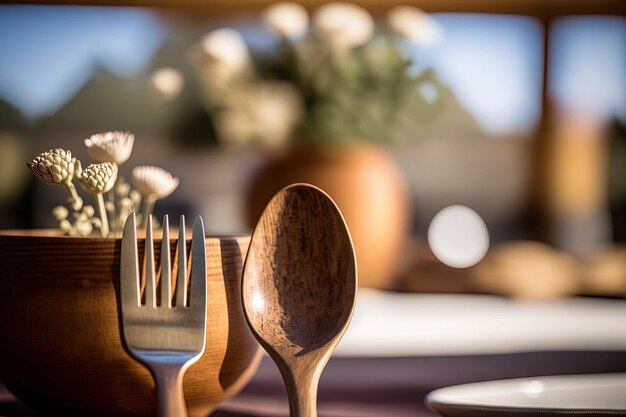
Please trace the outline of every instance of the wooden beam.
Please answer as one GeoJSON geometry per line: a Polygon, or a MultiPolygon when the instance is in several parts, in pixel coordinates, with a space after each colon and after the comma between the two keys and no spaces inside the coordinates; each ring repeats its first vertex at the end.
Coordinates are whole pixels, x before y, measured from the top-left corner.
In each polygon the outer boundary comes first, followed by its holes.
{"type": "Polygon", "coordinates": [[[541,115],[535,138],[532,145],[532,150],[530,192],[530,212],[529,225],[534,239],[546,242],[551,240],[548,232],[549,224],[547,213],[548,209],[548,192],[546,179],[548,172],[550,146],[550,136],[553,124],[553,105],[549,90],[550,76],[550,63],[552,23],[552,19],[542,19],[543,41],[542,82],[541,107],[541,115]]]}
{"type": "MultiPolygon", "coordinates": [[[[480,13],[522,15],[533,16],[544,19],[565,15],[626,15],[626,2],[622,0],[421,0],[417,1],[405,0],[355,0],[354,2],[364,7],[375,14],[384,12],[394,6],[402,4],[408,4],[417,6],[427,12],[436,13],[480,13]]],[[[201,14],[214,15],[234,14],[242,12],[252,12],[261,10],[276,1],[268,0],[30,0],[21,4],[87,5],[92,6],[130,6],[164,8],[183,12],[188,11],[201,14]]],[[[301,3],[308,8],[312,9],[326,1],[314,0],[302,0],[301,3]]],[[[16,3],[0,0],[0,4],[16,3]]]]}

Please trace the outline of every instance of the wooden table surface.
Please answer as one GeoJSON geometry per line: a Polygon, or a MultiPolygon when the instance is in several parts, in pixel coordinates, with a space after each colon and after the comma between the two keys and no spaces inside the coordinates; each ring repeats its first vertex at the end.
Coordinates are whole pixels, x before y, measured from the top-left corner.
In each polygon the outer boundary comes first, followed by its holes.
{"type": "MultiPolygon", "coordinates": [[[[564,351],[560,352],[536,352],[489,355],[404,357],[400,358],[334,358],[330,360],[322,376],[319,393],[319,405],[320,417],[371,417],[375,416],[412,417],[425,417],[436,416],[423,403],[425,395],[431,390],[449,385],[486,380],[547,375],[616,372],[626,372],[626,351],[564,351]]],[[[288,405],[285,391],[276,367],[268,358],[264,358],[258,372],[245,389],[237,396],[221,406],[212,416],[217,417],[288,417],[288,405]]],[[[35,415],[22,405],[8,399],[6,391],[0,391],[0,416],[21,417],[35,415]]]]}
{"type": "MultiPolygon", "coordinates": [[[[348,331],[322,374],[319,390],[319,417],[408,417],[435,416],[423,403],[425,395],[431,390],[446,386],[477,381],[562,374],[626,372],[626,301],[611,299],[575,298],[540,302],[512,300],[501,297],[468,295],[406,294],[362,290],[360,294],[355,315],[348,331]]],[[[282,380],[273,362],[265,356],[256,375],[239,395],[222,405],[213,416],[218,417],[288,417],[288,403],[282,380]]],[[[8,393],[0,388],[0,417],[22,417],[35,415],[24,406],[11,399],[8,393]]]]}
{"type": "MultiPolygon", "coordinates": [[[[475,356],[379,358],[332,358],[321,377],[319,393],[319,405],[320,417],[372,417],[376,416],[415,417],[437,416],[424,405],[424,399],[427,393],[434,389],[450,385],[487,380],[546,375],[588,373],[626,372],[626,352],[573,352],[544,352],[475,356]]],[[[268,358],[264,358],[258,373],[248,386],[235,398],[223,405],[214,417],[266,416],[285,417],[289,415],[287,400],[279,375],[275,367],[268,358]]]]}

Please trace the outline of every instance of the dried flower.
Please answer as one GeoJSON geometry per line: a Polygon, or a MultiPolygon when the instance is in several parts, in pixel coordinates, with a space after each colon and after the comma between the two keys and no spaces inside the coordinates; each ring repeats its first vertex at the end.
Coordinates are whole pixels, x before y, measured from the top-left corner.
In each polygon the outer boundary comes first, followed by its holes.
{"type": "Polygon", "coordinates": [[[75,188],[72,183],[71,186],[70,193],[70,197],[68,197],[68,202],[72,208],[72,209],[76,211],[80,210],[83,206],[83,201],[81,197],[76,194],[75,188]]]}
{"type": "Polygon", "coordinates": [[[300,4],[292,2],[281,2],[274,4],[267,8],[263,14],[263,18],[270,28],[279,35],[288,38],[297,38],[302,36],[307,32],[309,25],[309,17],[305,8],[300,4]]]}
{"type": "Polygon", "coordinates": [[[342,51],[350,49],[364,44],[371,39],[374,31],[374,22],[372,17],[366,10],[361,7],[351,3],[336,2],[322,5],[313,13],[313,25],[317,33],[331,45],[334,49],[342,51]]]}
{"type": "Polygon", "coordinates": [[[90,165],[85,169],[84,169],[80,178],[79,179],[81,187],[86,191],[92,193],[99,193],[108,192],[113,186],[117,177],[118,168],[116,164],[108,162],[90,165]]]}
{"type": "Polygon", "coordinates": [[[74,160],[73,162],[70,150],[64,150],[59,148],[47,151],[42,153],[33,159],[32,163],[27,163],[27,165],[34,175],[41,181],[48,184],[63,185],[71,181],[74,173],[74,160]]]}
{"type": "Polygon", "coordinates": [[[144,198],[141,220],[141,227],[146,227],[147,221],[151,214],[156,201],[165,197],[172,193],[177,187],[179,183],[178,178],[174,178],[170,173],[163,169],[155,166],[141,166],[133,169],[132,176],[132,180],[134,187],[144,198]]]}
{"type": "Polygon", "coordinates": [[[77,221],[74,226],[76,234],[79,236],[84,236],[88,235],[93,231],[93,227],[92,223],[90,219],[85,219],[83,220],[77,221]]]}
{"type": "Polygon", "coordinates": [[[41,181],[45,183],[63,187],[69,192],[68,202],[74,210],[80,210],[83,204],[82,200],[78,195],[72,181],[76,169],[80,170],[80,163],[76,158],[72,158],[71,151],[58,148],[44,152],[35,158],[31,163],[26,163],[32,173],[41,181]]]}
{"type": "Polygon", "coordinates": [[[92,164],[83,170],[79,179],[81,187],[87,192],[94,193],[96,198],[101,225],[100,229],[103,237],[109,236],[109,225],[104,201],[102,193],[107,192],[113,187],[117,178],[118,168],[115,163],[107,162],[97,164],[92,164]]]}
{"type": "Polygon", "coordinates": [[[74,174],[78,177],[80,177],[82,174],[82,166],[81,162],[77,158],[73,158],[74,164],[74,174]]]}
{"type": "Polygon", "coordinates": [[[153,88],[161,100],[171,100],[177,97],[183,89],[184,83],[184,78],[180,71],[169,67],[165,67],[155,70],[151,76],[151,83],[153,88]]]}
{"type": "Polygon", "coordinates": [[[430,46],[439,43],[442,37],[443,32],[440,26],[435,19],[418,8],[410,6],[396,6],[390,10],[387,16],[387,20],[392,30],[398,35],[404,37],[417,44],[430,46]]]}
{"type": "MultiPolygon", "coordinates": [[[[68,206],[55,206],[51,213],[59,223],[60,229],[70,236],[84,236],[92,233],[95,227],[99,229],[103,237],[108,237],[110,229],[107,212],[110,212],[114,233],[123,225],[128,215],[139,207],[142,200],[141,194],[129,186],[118,174],[118,165],[128,160],[134,143],[134,135],[129,132],[112,131],[93,135],[84,141],[90,156],[101,162],[89,165],[84,171],[80,162],[69,150],[53,149],[39,155],[26,165],[36,177],[44,183],[57,185],[66,189],[69,193],[68,206]],[[95,211],[93,206],[83,204],[83,200],[78,194],[72,180],[76,175],[83,190],[93,194],[97,203],[98,217],[94,217],[95,211]],[[103,193],[108,193],[106,203],[103,193]]],[[[143,167],[146,171],[140,176],[144,191],[149,190],[144,209],[151,209],[157,199],[168,195],[178,186],[178,180],[159,168],[151,167],[143,167]]]]}
{"type": "Polygon", "coordinates": [[[66,235],[73,236],[84,236],[92,233],[94,225],[100,221],[94,222],[93,216],[94,212],[93,206],[86,206],[82,207],[82,210],[78,209],[74,211],[71,217],[69,217],[69,213],[67,208],[63,206],[56,206],[52,212],[55,219],[59,221],[59,227],[66,235]]]}
{"type": "Polygon", "coordinates": [[[213,31],[204,36],[201,43],[201,47],[204,54],[208,60],[209,67],[215,76],[230,76],[240,72],[247,67],[250,59],[248,50],[244,40],[240,33],[232,29],[222,28],[213,31]]]}
{"type": "Polygon", "coordinates": [[[53,208],[52,213],[53,216],[56,220],[61,221],[67,218],[69,214],[68,209],[65,207],[60,205],[53,208]]]}
{"type": "Polygon", "coordinates": [[[115,193],[117,197],[121,198],[127,196],[130,192],[131,191],[130,184],[126,183],[127,182],[118,181],[118,185],[116,186],[115,193]]]}
{"type": "Polygon", "coordinates": [[[275,147],[286,143],[295,125],[300,121],[303,111],[303,104],[300,96],[294,86],[290,83],[275,81],[260,82],[245,89],[239,89],[232,92],[229,98],[229,108],[215,117],[216,128],[220,137],[229,145],[240,146],[253,142],[275,147]]]}
{"type": "Polygon", "coordinates": [[[83,208],[83,214],[84,212],[86,216],[90,218],[95,214],[95,210],[94,210],[93,206],[89,205],[85,205],[83,208]]]}
{"type": "Polygon", "coordinates": [[[97,228],[102,228],[102,223],[99,218],[95,217],[94,216],[91,220],[92,225],[97,228]]]}
{"type": "Polygon", "coordinates": [[[142,196],[146,197],[155,196],[157,200],[166,197],[176,189],[179,183],[179,179],[173,177],[170,173],[163,169],[155,166],[141,166],[133,169],[132,173],[133,185],[136,190],[140,192],[142,196]]]}
{"type": "Polygon", "coordinates": [[[128,132],[112,131],[114,132],[108,132],[95,134],[84,141],[86,147],[91,158],[98,162],[110,162],[120,165],[127,161],[132,151],[135,137],[132,133],[128,132]]]}
{"type": "Polygon", "coordinates": [[[133,205],[137,206],[138,207],[140,205],[141,201],[141,194],[136,190],[131,190],[129,193],[129,197],[133,205]]]}
{"type": "Polygon", "coordinates": [[[60,228],[65,234],[70,235],[72,234],[73,227],[70,221],[66,219],[64,219],[60,221],[59,226],[60,228]]]}
{"type": "Polygon", "coordinates": [[[120,207],[124,210],[131,212],[134,210],[134,205],[135,207],[134,201],[127,197],[120,199],[120,207]]]}

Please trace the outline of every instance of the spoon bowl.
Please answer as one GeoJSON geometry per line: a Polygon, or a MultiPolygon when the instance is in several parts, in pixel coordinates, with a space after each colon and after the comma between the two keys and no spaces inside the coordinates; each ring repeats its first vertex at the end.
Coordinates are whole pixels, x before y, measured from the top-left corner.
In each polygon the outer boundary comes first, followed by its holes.
{"type": "Polygon", "coordinates": [[[284,379],[289,396],[292,416],[316,416],[316,393],[320,374],[348,325],[354,309],[357,285],[356,264],[352,242],[344,220],[337,206],[327,194],[315,187],[304,184],[295,184],[278,192],[267,206],[254,231],[244,268],[242,286],[242,299],[246,318],[254,335],[276,363],[284,379]]]}

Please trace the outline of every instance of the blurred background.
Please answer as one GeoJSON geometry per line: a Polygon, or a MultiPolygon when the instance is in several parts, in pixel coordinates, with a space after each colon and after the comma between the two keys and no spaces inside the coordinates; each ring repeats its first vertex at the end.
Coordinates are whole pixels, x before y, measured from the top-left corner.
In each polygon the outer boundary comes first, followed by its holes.
{"type": "Polygon", "coordinates": [[[626,18],[620,1],[530,2],[424,2],[421,9],[376,0],[334,8],[308,2],[303,6],[244,1],[199,3],[189,0],[179,4],[153,3],[162,8],[37,5],[0,5],[0,229],[57,227],[50,209],[65,202],[64,192],[36,181],[24,164],[42,152],[59,147],[71,150],[86,165],[89,159],[82,141],[95,133],[112,130],[130,131],[136,136],[132,158],[119,169],[129,179],[133,165],[155,164],[181,179],[173,195],[156,203],[155,214],[200,213],[210,234],[248,233],[268,198],[283,185],[295,181],[310,181],[329,191],[344,212],[356,244],[362,285],[403,291],[493,293],[525,298],[550,298],[572,295],[626,297],[626,18]]]}

